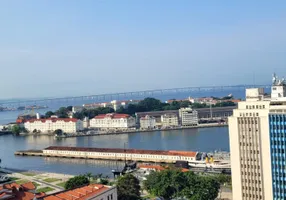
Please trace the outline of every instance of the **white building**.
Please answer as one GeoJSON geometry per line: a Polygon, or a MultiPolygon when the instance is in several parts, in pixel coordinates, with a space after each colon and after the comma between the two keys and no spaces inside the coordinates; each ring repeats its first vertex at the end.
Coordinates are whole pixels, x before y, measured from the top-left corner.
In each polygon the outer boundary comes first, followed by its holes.
{"type": "Polygon", "coordinates": [[[246,89],[246,101],[238,102],[238,108],[234,110],[232,117],[229,117],[229,130],[231,157],[232,183],[233,199],[238,200],[254,200],[286,199],[285,188],[286,188],[285,173],[286,166],[285,161],[286,144],[285,141],[286,107],[286,84],[284,80],[278,80],[274,74],[271,98],[264,96],[264,90],[260,88],[246,89]]]}
{"type": "Polygon", "coordinates": [[[145,117],[141,117],[140,120],[140,128],[145,129],[152,129],[156,127],[156,121],[155,117],[154,117],[147,115],[145,117]]]}
{"type": "Polygon", "coordinates": [[[161,116],[161,122],[163,127],[174,127],[179,126],[179,122],[178,117],[176,114],[165,114],[161,116]]]}
{"type": "Polygon", "coordinates": [[[37,131],[37,132],[48,133],[53,132],[58,129],[61,129],[63,132],[68,133],[75,133],[75,132],[83,130],[83,122],[80,120],[73,118],[51,118],[47,119],[33,119],[28,121],[24,123],[24,127],[30,132],[37,131]]]}
{"type": "Polygon", "coordinates": [[[110,113],[108,114],[103,114],[99,115],[94,118],[90,120],[90,127],[93,128],[113,129],[122,129],[135,127],[136,123],[135,120],[136,122],[135,118],[129,115],[125,114],[122,114],[110,113]]]}
{"type": "Polygon", "coordinates": [[[116,187],[107,186],[99,184],[89,184],[89,185],[78,188],[72,190],[68,190],[54,193],[55,194],[48,195],[42,198],[44,200],[69,200],[73,199],[90,200],[118,200],[117,189],[116,187]]]}
{"type": "Polygon", "coordinates": [[[179,116],[181,121],[181,125],[184,126],[197,126],[198,124],[198,112],[195,110],[190,109],[192,108],[183,108],[179,109],[179,116]]]}

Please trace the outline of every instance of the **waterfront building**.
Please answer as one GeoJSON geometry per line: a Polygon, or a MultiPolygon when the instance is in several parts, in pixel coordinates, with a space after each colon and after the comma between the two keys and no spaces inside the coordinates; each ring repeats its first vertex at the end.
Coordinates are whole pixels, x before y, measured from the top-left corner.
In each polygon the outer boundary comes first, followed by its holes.
{"type": "Polygon", "coordinates": [[[179,109],[179,115],[182,127],[183,126],[197,126],[198,124],[198,113],[197,111],[190,108],[183,108],[179,109]]]}
{"type": "Polygon", "coordinates": [[[74,133],[78,131],[84,130],[83,123],[81,120],[73,118],[49,118],[47,119],[35,119],[29,120],[24,123],[24,127],[30,132],[36,132],[49,133],[53,132],[58,129],[59,129],[66,133],[74,133]]]}
{"type": "Polygon", "coordinates": [[[179,122],[178,117],[176,114],[165,114],[161,116],[162,126],[165,127],[174,127],[179,126],[179,122]]]}
{"type": "Polygon", "coordinates": [[[140,128],[143,129],[154,129],[156,126],[156,121],[155,117],[147,115],[145,117],[141,117],[140,120],[140,128]]]}
{"type": "Polygon", "coordinates": [[[139,124],[140,124],[140,120],[141,118],[146,116],[146,115],[154,117],[156,122],[156,127],[161,127],[162,125],[162,121],[160,120],[162,120],[161,116],[165,114],[176,114],[177,116],[179,115],[178,110],[166,110],[164,111],[157,111],[143,112],[139,112],[135,113],[136,119],[136,123],[139,124]]]}
{"type": "Polygon", "coordinates": [[[89,185],[70,190],[59,192],[46,196],[41,199],[46,200],[69,200],[73,199],[88,200],[116,200],[118,199],[117,194],[117,188],[115,187],[107,186],[99,184],[91,184],[89,185]]]}
{"type": "Polygon", "coordinates": [[[135,127],[136,123],[135,122],[135,118],[129,115],[125,114],[122,114],[111,113],[107,114],[102,114],[97,116],[90,120],[90,127],[93,128],[112,129],[124,129],[131,128],[135,127]]]}
{"type": "Polygon", "coordinates": [[[286,165],[285,160],[286,142],[286,84],[284,80],[279,80],[274,74],[273,79],[271,97],[264,96],[264,89],[255,88],[246,90],[246,101],[238,102],[238,108],[233,111],[233,116],[229,118],[229,129],[231,157],[233,198],[237,200],[249,200],[253,199],[266,200],[275,199],[273,200],[286,199],[286,170],[285,172],[286,165]]]}
{"type": "Polygon", "coordinates": [[[170,151],[152,150],[129,149],[93,148],[70,147],[58,146],[52,146],[43,150],[43,156],[60,157],[88,158],[93,159],[119,160],[127,160],[138,161],[155,162],[170,163],[174,163],[179,160],[182,161],[196,161],[198,156],[202,154],[198,152],[184,151],[168,150],[170,151]]]}

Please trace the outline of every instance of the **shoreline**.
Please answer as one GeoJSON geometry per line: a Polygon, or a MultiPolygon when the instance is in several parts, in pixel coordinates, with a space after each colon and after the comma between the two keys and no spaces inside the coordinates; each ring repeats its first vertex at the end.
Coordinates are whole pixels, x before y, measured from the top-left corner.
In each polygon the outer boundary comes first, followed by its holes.
{"type": "MultiPolygon", "coordinates": [[[[20,133],[19,137],[20,136],[28,136],[30,135],[35,136],[39,136],[44,135],[53,136],[60,139],[63,138],[81,137],[92,136],[110,135],[114,135],[127,134],[145,132],[166,131],[178,130],[191,129],[209,128],[220,127],[227,127],[228,125],[227,123],[223,124],[212,123],[210,124],[200,124],[197,126],[176,127],[172,128],[160,129],[142,129],[128,130],[115,132],[106,130],[107,131],[97,131],[94,133],[88,133],[90,134],[80,132],[76,133],[59,136],[57,136],[53,133],[20,133]]],[[[0,136],[5,135],[12,134],[12,132],[10,133],[1,134],[1,132],[0,131],[0,136]]],[[[93,130],[89,130],[86,132],[91,131],[93,130]]]]}
{"type": "Polygon", "coordinates": [[[70,135],[58,136],[54,136],[57,138],[64,138],[79,137],[94,136],[107,135],[111,135],[128,134],[140,132],[147,132],[164,131],[181,130],[187,129],[204,128],[222,127],[225,127],[229,125],[227,124],[203,124],[196,126],[184,127],[180,127],[164,129],[157,129],[143,130],[139,129],[127,131],[117,132],[111,132],[105,131],[104,133],[96,132],[98,133],[88,134],[78,134],[70,135]]]}

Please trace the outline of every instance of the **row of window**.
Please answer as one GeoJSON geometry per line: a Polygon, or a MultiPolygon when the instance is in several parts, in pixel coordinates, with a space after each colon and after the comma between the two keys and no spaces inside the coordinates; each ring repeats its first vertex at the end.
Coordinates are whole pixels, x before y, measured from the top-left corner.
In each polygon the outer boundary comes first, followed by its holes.
{"type": "Polygon", "coordinates": [[[173,160],[180,159],[191,160],[194,159],[190,157],[178,156],[169,156],[155,155],[137,154],[129,154],[111,153],[107,153],[89,152],[85,152],[67,151],[61,151],[45,150],[47,151],[43,153],[61,154],[81,155],[85,156],[90,155],[108,156],[129,157],[149,158],[166,159],[175,159],[173,160]]]}
{"type": "Polygon", "coordinates": [[[246,105],[246,109],[265,109],[265,105],[246,105]]]}
{"type": "Polygon", "coordinates": [[[260,185],[261,184],[261,180],[252,180],[247,177],[247,179],[242,179],[242,182],[245,184],[249,183],[254,183],[255,182],[255,184],[259,184],[260,185]],[[254,182],[253,182],[253,181],[254,181],[254,182]]]}
{"type": "Polygon", "coordinates": [[[261,200],[262,198],[262,196],[260,195],[255,195],[249,194],[245,193],[247,194],[243,193],[242,196],[248,198],[248,197],[251,198],[255,198],[256,200],[260,199],[261,200]]]}
{"type": "MultiPolygon", "coordinates": [[[[241,174],[243,175],[250,176],[254,176],[254,174],[256,178],[257,174],[257,173],[249,172],[244,172],[244,174],[242,170],[241,174]]],[[[260,177],[260,173],[258,173],[258,176],[260,177]]],[[[254,181],[253,179],[252,181],[254,181]]],[[[249,178],[249,180],[250,180],[250,179],[249,178]]]]}
{"type": "MultiPolygon", "coordinates": [[[[245,189],[246,190],[257,191],[261,192],[263,190],[260,188],[254,187],[250,187],[244,186],[246,187],[242,186],[243,191],[245,189]]],[[[254,182],[254,181],[252,182],[253,184],[254,182]]],[[[258,181],[255,182],[256,184],[257,182],[258,181]]]]}

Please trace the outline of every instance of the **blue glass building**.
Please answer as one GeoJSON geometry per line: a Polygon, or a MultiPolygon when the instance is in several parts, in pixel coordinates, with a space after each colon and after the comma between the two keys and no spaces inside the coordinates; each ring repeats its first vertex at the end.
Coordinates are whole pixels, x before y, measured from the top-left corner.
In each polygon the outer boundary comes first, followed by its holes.
{"type": "Polygon", "coordinates": [[[271,159],[272,175],[273,195],[273,199],[276,200],[285,200],[286,198],[286,153],[285,155],[286,147],[286,114],[269,114],[269,120],[271,151],[271,159]]]}

